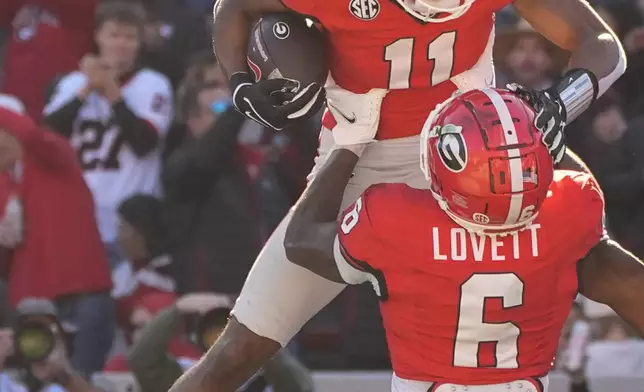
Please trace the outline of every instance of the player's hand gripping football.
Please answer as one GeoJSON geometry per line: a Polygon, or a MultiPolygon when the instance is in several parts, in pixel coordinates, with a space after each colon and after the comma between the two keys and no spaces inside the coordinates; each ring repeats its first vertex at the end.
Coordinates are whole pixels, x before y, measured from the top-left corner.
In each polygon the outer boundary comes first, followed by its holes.
{"type": "Polygon", "coordinates": [[[333,135],[335,143],[343,146],[363,144],[373,142],[374,143],[379,124],[382,102],[388,90],[382,89],[372,89],[363,94],[357,94],[341,88],[336,85],[327,87],[327,106],[333,115],[337,124],[333,129],[333,135]]]}
{"type": "Polygon", "coordinates": [[[298,83],[291,80],[279,78],[259,81],[255,83],[253,78],[247,72],[237,72],[230,77],[230,85],[233,96],[233,103],[239,112],[262,125],[277,130],[281,130],[290,123],[301,119],[305,119],[317,113],[325,101],[325,91],[321,85],[314,83],[300,87],[298,83]]]}
{"type": "Polygon", "coordinates": [[[515,84],[510,84],[506,87],[515,93],[528,103],[535,109],[536,113],[534,124],[536,128],[542,132],[542,142],[547,146],[555,164],[559,163],[563,159],[566,150],[564,129],[566,124],[566,116],[563,104],[556,92],[545,90],[537,91],[515,84]]]}

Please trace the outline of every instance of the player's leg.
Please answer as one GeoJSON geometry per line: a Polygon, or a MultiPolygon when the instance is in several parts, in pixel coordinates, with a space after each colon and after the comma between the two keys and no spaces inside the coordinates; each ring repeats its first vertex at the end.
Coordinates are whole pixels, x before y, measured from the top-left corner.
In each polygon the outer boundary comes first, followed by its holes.
{"type": "MultiPolygon", "coordinates": [[[[284,236],[290,217],[290,212],[276,229],[262,250],[248,276],[233,312],[237,320],[257,335],[279,342],[283,347],[309,319],[317,313],[341,292],[345,286],[322,278],[303,268],[288,262],[283,245],[284,236]]],[[[368,146],[355,169],[355,174],[348,184],[344,195],[342,208],[348,207],[370,185],[383,182],[396,183],[406,183],[413,187],[425,188],[429,186],[420,169],[419,158],[419,137],[412,137],[378,142],[368,146]]],[[[313,178],[324,163],[327,155],[334,147],[331,131],[322,129],[320,141],[320,154],[309,179],[313,178]]]]}
{"type": "MultiPolygon", "coordinates": [[[[304,324],[339,294],[346,286],[323,278],[287,260],[283,244],[285,232],[290,220],[290,211],[270,237],[254,263],[232,312],[237,320],[255,334],[276,341],[284,347],[304,324]]],[[[314,169],[309,177],[309,181],[313,179],[333,147],[333,138],[329,131],[322,131],[319,152],[314,169]]]]}
{"type": "Polygon", "coordinates": [[[345,285],[327,280],[287,260],[283,244],[286,228],[290,219],[290,212],[275,230],[255,261],[232,312],[238,321],[257,335],[276,341],[284,347],[306,322],[316,314],[344,289],[345,285]]]}
{"type": "MultiPolygon", "coordinates": [[[[253,266],[233,310],[233,318],[217,342],[199,362],[177,382],[170,392],[236,388],[277,351],[280,345],[284,346],[307,321],[341,292],[345,286],[322,278],[286,260],[283,244],[285,230],[291,217],[287,216],[274,232],[253,266]]],[[[369,147],[361,159],[353,177],[345,192],[343,203],[345,207],[351,203],[371,184],[385,182],[404,182],[417,187],[427,187],[419,167],[419,141],[416,137],[375,143],[369,147]]],[[[321,135],[320,152],[312,176],[316,174],[334,145],[331,133],[323,130],[321,135]]]]}

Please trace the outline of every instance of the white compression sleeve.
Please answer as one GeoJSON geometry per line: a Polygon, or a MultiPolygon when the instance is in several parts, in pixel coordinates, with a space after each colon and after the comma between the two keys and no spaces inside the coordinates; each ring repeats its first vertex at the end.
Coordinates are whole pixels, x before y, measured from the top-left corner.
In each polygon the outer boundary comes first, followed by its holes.
{"type": "Polygon", "coordinates": [[[615,68],[606,76],[598,80],[598,97],[605,93],[613,83],[625,72],[627,63],[625,51],[618,38],[613,35],[613,39],[618,43],[619,57],[618,62],[615,68]]]}
{"type": "Polygon", "coordinates": [[[285,346],[307,321],[320,311],[344,289],[346,285],[330,281],[288,261],[285,254],[283,243],[286,227],[290,217],[290,213],[279,225],[263,249],[250,272],[232,313],[239,322],[258,335],[275,341],[285,346]]]}

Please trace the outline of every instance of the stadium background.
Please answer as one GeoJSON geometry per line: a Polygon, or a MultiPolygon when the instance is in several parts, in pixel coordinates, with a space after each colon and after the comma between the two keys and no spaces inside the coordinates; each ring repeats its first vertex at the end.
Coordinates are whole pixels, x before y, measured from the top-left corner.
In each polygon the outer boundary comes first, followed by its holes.
{"type": "MultiPolygon", "coordinates": [[[[147,13],[138,64],[165,75],[174,89],[173,121],[164,140],[161,169],[148,175],[161,177],[165,198],[140,197],[129,204],[149,212],[130,220],[148,242],[164,244],[155,256],[164,256],[164,262],[137,264],[116,249],[109,254],[114,286],[112,293],[118,326],[105,370],[94,375],[96,382],[118,392],[135,389],[132,375],[117,361],[130,349],[128,335],[142,326],[133,322],[133,313],[145,309],[144,325],[163,309],[193,293],[214,292],[234,297],[263,242],[301,191],[315,155],[319,120],[276,135],[252,123],[226,122],[227,131],[214,126],[214,116],[203,115],[210,110],[218,116],[228,110],[215,92],[223,85],[210,49],[209,29],[211,0],[146,0],[141,3],[147,13]],[[206,184],[176,166],[177,157],[208,153],[208,149],[229,151],[206,184]],[[228,138],[212,138],[198,150],[191,142],[199,128],[205,132],[227,132],[228,138]],[[213,218],[207,223],[194,217],[204,214],[213,218]],[[176,189],[191,186],[187,196],[176,189]],[[221,243],[219,247],[204,245],[210,242],[221,243]],[[171,180],[184,175],[183,182],[171,180]],[[150,226],[165,228],[151,231],[150,226]]],[[[606,196],[609,228],[614,236],[640,257],[644,257],[644,138],[644,23],[644,0],[602,0],[592,4],[622,39],[628,54],[629,67],[625,75],[584,116],[568,127],[569,146],[587,162],[601,183],[606,196]]],[[[31,116],[42,122],[42,109],[61,75],[76,70],[85,52],[93,52],[94,11],[99,2],[92,0],[7,0],[0,6],[1,92],[14,95],[23,102],[31,116]]],[[[351,287],[303,329],[290,349],[313,371],[318,391],[388,391],[387,353],[375,298],[367,287],[351,287]]],[[[552,391],[644,391],[644,344],[609,310],[580,297],[562,336],[552,391]]],[[[548,86],[565,65],[567,56],[537,35],[508,8],[498,14],[495,56],[499,86],[511,81],[537,88],[548,86]]],[[[48,284],[41,277],[11,282],[12,247],[2,246],[0,256],[6,286],[48,284]]],[[[0,209],[4,223],[10,215],[12,189],[0,180],[0,209]]],[[[188,315],[177,338],[188,344],[196,319],[188,315]]],[[[1,317],[6,328],[11,328],[12,308],[6,303],[1,317]]],[[[176,356],[195,357],[194,350],[185,350],[176,356]]],[[[60,304],[58,296],[49,299],[60,304]]]]}

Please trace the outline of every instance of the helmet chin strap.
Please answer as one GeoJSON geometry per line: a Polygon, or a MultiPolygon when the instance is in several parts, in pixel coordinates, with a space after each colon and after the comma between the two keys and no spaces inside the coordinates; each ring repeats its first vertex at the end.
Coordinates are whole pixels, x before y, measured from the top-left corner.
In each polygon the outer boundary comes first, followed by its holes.
{"type": "Polygon", "coordinates": [[[408,13],[424,22],[433,23],[440,23],[449,21],[458,18],[468,11],[474,1],[475,0],[466,0],[460,5],[453,7],[439,7],[432,4],[432,2],[436,2],[439,0],[398,0],[398,2],[408,13]],[[436,14],[440,14],[443,13],[448,14],[440,17],[435,17],[436,14]]]}
{"type": "Polygon", "coordinates": [[[414,11],[419,13],[423,15],[429,15],[433,13],[432,8],[427,4],[423,2],[415,0],[404,0],[405,3],[414,11]]]}

